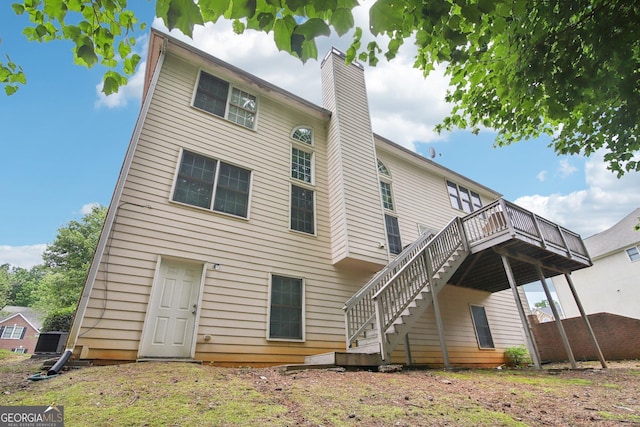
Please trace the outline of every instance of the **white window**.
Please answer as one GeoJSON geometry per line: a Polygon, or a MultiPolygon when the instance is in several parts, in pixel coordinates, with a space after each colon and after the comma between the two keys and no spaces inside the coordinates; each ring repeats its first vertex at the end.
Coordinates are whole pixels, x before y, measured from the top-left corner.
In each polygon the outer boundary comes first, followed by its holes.
{"type": "Polygon", "coordinates": [[[391,188],[391,183],[380,180],[380,187],[383,205],[384,208],[393,211],[394,209],[393,198],[391,188]]]}
{"type": "Polygon", "coordinates": [[[387,238],[389,250],[390,254],[399,254],[402,250],[402,246],[400,233],[398,221],[397,217],[385,214],[385,225],[387,234],[387,238]]]}
{"type": "Polygon", "coordinates": [[[293,129],[290,134],[291,140],[291,172],[290,177],[292,181],[291,187],[290,208],[290,229],[310,234],[315,234],[315,190],[313,189],[314,181],[314,153],[312,148],[313,138],[312,128],[300,126],[293,129]]]}
{"type": "Polygon", "coordinates": [[[313,132],[311,128],[303,126],[298,127],[294,128],[291,134],[291,138],[297,141],[307,145],[313,145],[313,132]]]}
{"type": "Polygon", "coordinates": [[[270,300],[269,309],[269,324],[268,339],[295,340],[303,340],[304,336],[304,284],[303,279],[276,275],[272,275],[271,280],[270,300]]]}
{"type": "Polygon", "coordinates": [[[23,338],[26,328],[22,326],[12,325],[14,326],[6,326],[2,329],[2,333],[0,337],[3,339],[19,339],[23,338]]]}
{"type": "Polygon", "coordinates": [[[494,344],[485,309],[483,306],[474,305],[470,305],[472,318],[477,338],[479,348],[484,349],[495,349],[494,344]]]}
{"type": "Polygon", "coordinates": [[[630,248],[626,249],[627,256],[628,256],[630,261],[633,262],[640,260],[640,251],[637,246],[635,246],[630,248]]]}
{"type": "Polygon", "coordinates": [[[255,96],[230,85],[229,83],[205,72],[201,71],[199,77],[196,92],[193,103],[195,107],[224,118],[250,129],[255,128],[255,119],[257,111],[257,102],[255,96]]]}
{"type": "Polygon", "coordinates": [[[12,352],[17,353],[25,354],[27,351],[27,349],[23,347],[18,347],[20,348],[15,348],[11,349],[12,352]]]}
{"type": "Polygon", "coordinates": [[[446,181],[447,187],[451,204],[453,208],[462,210],[468,213],[478,210],[482,207],[482,203],[479,194],[476,193],[458,185],[450,181],[446,181]]]}
{"type": "Polygon", "coordinates": [[[188,151],[183,151],[174,189],[173,196],[174,201],[246,218],[248,214],[251,171],[188,151]]]}

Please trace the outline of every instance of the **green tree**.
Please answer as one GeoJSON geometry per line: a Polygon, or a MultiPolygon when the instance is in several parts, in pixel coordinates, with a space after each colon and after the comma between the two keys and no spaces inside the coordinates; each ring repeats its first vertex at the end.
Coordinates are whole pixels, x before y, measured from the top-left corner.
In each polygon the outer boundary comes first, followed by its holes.
{"type": "Polygon", "coordinates": [[[0,265],[0,310],[10,302],[9,296],[10,294],[10,276],[9,272],[10,266],[9,264],[0,265]]]}
{"type": "MultiPolygon", "coordinates": [[[[591,154],[603,148],[608,167],[620,176],[629,171],[640,171],[640,163],[633,158],[640,148],[640,3],[626,0],[377,0],[370,8],[368,28],[372,35],[387,38],[386,47],[375,41],[362,45],[363,29],[355,28],[352,44],[347,53],[348,60],[358,59],[375,65],[381,55],[391,60],[405,41],[413,41],[417,48],[415,66],[427,74],[438,64],[444,64],[452,86],[447,98],[454,109],[437,129],[470,128],[476,132],[482,127],[494,128],[498,133],[496,144],[503,145],[546,134],[552,136],[552,147],[559,154],[591,154]]],[[[170,29],[176,28],[191,37],[194,26],[223,19],[233,20],[234,32],[241,33],[247,29],[271,33],[278,48],[305,60],[317,57],[316,39],[335,31],[340,37],[355,27],[352,11],[359,3],[355,0],[156,0],[156,13],[170,29]]],[[[126,82],[118,67],[126,74],[132,73],[139,58],[130,52],[134,41],[129,32],[142,28],[124,0],[25,0],[12,6],[16,13],[28,15],[32,25],[24,30],[31,40],[67,39],[74,42],[76,62],[89,66],[100,63],[109,67],[104,79],[104,92],[110,93],[126,82]]],[[[8,92],[14,92],[22,70],[9,60],[0,64],[0,78],[8,92]]]]}
{"type": "Polygon", "coordinates": [[[35,302],[35,293],[39,286],[42,279],[45,274],[45,267],[41,264],[28,269],[17,267],[12,267],[9,271],[9,301],[11,305],[31,307],[35,302]]]}
{"type": "Polygon", "coordinates": [[[36,292],[37,302],[36,307],[47,313],[76,305],[95,251],[107,210],[105,206],[94,206],[90,213],[86,214],[80,221],[72,220],[66,226],[59,229],[55,241],[45,249],[43,257],[47,272],[41,281],[36,292]]]}

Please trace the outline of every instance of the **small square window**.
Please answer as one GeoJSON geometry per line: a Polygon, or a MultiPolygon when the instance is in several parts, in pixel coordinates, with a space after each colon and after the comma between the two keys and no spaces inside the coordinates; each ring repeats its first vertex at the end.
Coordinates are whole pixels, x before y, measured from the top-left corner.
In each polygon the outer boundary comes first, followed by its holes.
{"type": "Polygon", "coordinates": [[[631,262],[634,262],[640,260],[640,251],[637,246],[635,246],[630,248],[626,249],[626,252],[628,257],[631,262]]]}

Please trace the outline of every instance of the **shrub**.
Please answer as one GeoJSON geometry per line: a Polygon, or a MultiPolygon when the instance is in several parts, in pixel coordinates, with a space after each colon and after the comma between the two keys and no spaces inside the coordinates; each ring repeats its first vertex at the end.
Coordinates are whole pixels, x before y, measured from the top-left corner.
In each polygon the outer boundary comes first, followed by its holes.
{"type": "Polygon", "coordinates": [[[53,331],[68,332],[71,327],[75,312],[75,307],[67,307],[65,308],[57,309],[47,314],[43,322],[42,332],[46,332],[53,331]]]}
{"type": "Polygon", "coordinates": [[[525,366],[530,363],[531,363],[531,359],[527,349],[523,343],[521,345],[505,349],[504,353],[506,365],[512,368],[520,368],[525,366]]]}

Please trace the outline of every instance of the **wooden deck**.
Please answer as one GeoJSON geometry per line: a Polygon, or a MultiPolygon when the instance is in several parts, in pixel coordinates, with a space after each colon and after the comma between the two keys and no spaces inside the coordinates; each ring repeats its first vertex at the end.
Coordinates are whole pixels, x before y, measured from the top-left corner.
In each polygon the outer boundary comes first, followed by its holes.
{"type": "Polygon", "coordinates": [[[500,255],[508,256],[518,286],[540,280],[535,265],[539,265],[546,278],[592,266],[590,258],[582,240],[579,235],[534,214],[507,201],[501,199],[462,219],[470,250],[470,254],[449,281],[450,284],[493,292],[501,291],[510,287],[500,255]]]}

